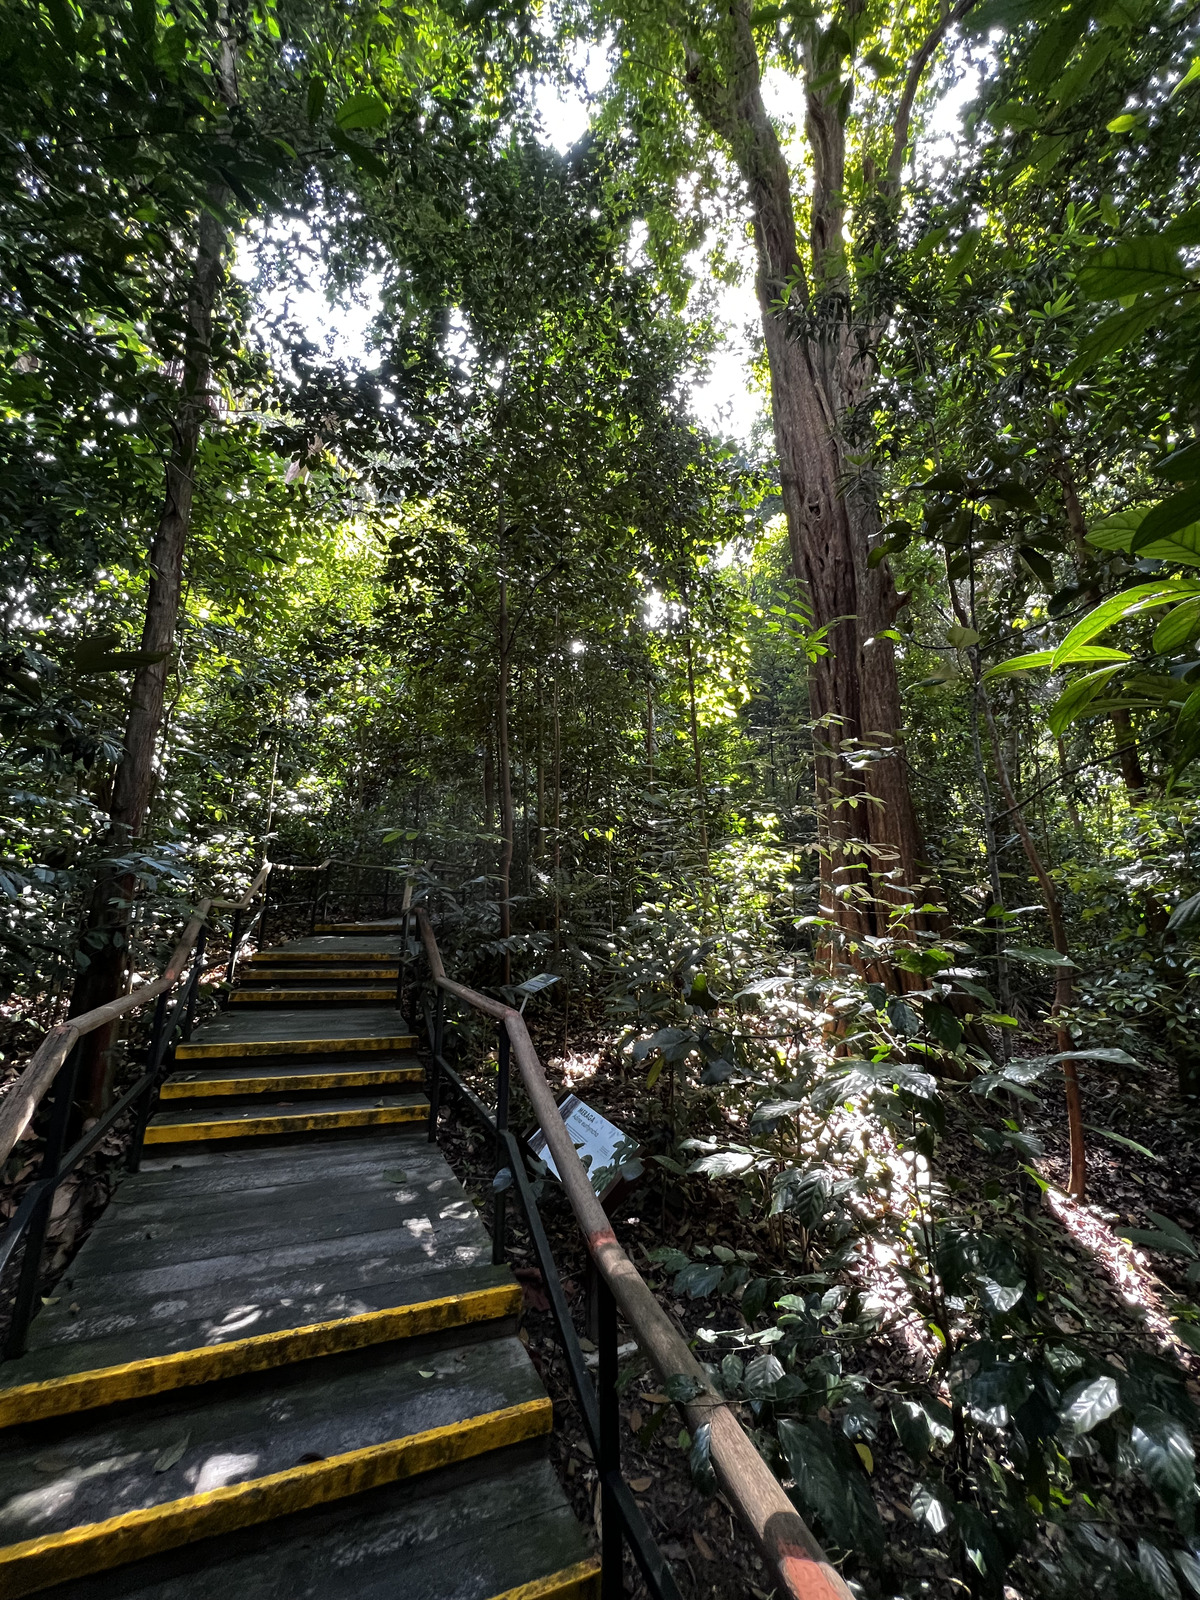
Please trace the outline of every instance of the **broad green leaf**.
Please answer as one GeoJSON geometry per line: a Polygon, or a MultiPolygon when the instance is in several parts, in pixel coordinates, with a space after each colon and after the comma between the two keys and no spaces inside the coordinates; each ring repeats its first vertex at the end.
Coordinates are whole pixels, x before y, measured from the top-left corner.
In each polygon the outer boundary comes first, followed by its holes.
{"type": "MultiPolygon", "coordinates": [[[[1052,648],[1020,656],[994,665],[984,673],[984,678],[995,678],[1043,667],[1049,667],[1053,664],[1055,652],[1052,648]]],[[[1129,653],[1111,647],[1084,645],[1073,652],[1069,664],[1124,662],[1131,659],[1129,653]]]]}
{"type": "Polygon", "coordinates": [[[1071,630],[1055,651],[1052,663],[1055,667],[1071,661],[1075,649],[1090,642],[1109,628],[1145,612],[1200,593],[1200,580],[1169,578],[1138,585],[1112,596],[1095,608],[1071,630]]]}
{"type": "MultiPolygon", "coordinates": [[[[1086,536],[1087,542],[1100,549],[1129,552],[1136,532],[1151,510],[1150,506],[1137,506],[1110,515],[1095,525],[1086,536]]],[[[1176,562],[1182,565],[1200,565],[1200,519],[1138,551],[1145,558],[1176,562]]]]}
{"type": "Polygon", "coordinates": [[[925,1522],[935,1535],[944,1532],[954,1522],[954,1500],[940,1484],[918,1483],[912,1491],[911,1504],[914,1517],[920,1522],[925,1522]]]}
{"type": "Polygon", "coordinates": [[[1079,288],[1089,299],[1117,299],[1187,283],[1190,276],[1175,245],[1157,236],[1148,235],[1089,252],[1083,259],[1078,276],[1079,288]]]}
{"type": "Polygon", "coordinates": [[[389,108],[379,96],[372,92],[361,92],[348,98],[335,112],[335,121],[338,127],[345,131],[361,129],[366,130],[376,128],[386,121],[389,115],[389,108]]]}
{"type": "Polygon", "coordinates": [[[1191,63],[1185,75],[1174,87],[1172,91],[1172,98],[1186,87],[1200,78],[1200,56],[1197,56],[1191,63]]]}
{"type": "Polygon", "coordinates": [[[947,630],[946,639],[954,648],[965,649],[978,643],[981,636],[975,630],[958,625],[954,625],[947,630]]]}
{"type": "Polygon", "coordinates": [[[1194,484],[1149,509],[1133,537],[1130,548],[1132,553],[1143,553],[1148,546],[1172,536],[1200,519],[1200,484],[1194,484]]]}
{"type": "Polygon", "coordinates": [[[1030,961],[1042,965],[1076,967],[1077,963],[1049,947],[1037,947],[1014,945],[1008,947],[1006,954],[1010,957],[1030,961]]]}
{"type": "Polygon", "coordinates": [[[1150,469],[1155,476],[1186,483],[1200,477],[1200,439],[1177,449],[1150,469]]]}
{"type": "Polygon", "coordinates": [[[1173,910],[1167,924],[1167,931],[1176,934],[1185,932],[1194,927],[1200,930],[1200,892],[1180,902],[1173,910]]]}
{"type": "Polygon", "coordinates": [[[1112,665],[1076,677],[1069,683],[1051,709],[1047,721],[1052,732],[1058,737],[1082,715],[1105,687],[1122,669],[1120,665],[1112,665]]]}
{"type": "Polygon", "coordinates": [[[1131,1432],[1131,1441],[1141,1469],[1152,1486],[1170,1500],[1181,1498],[1191,1490],[1195,1479],[1195,1462],[1194,1451],[1186,1428],[1159,1407],[1151,1405],[1138,1412],[1131,1432]]]}
{"type": "Polygon", "coordinates": [[[378,178],[387,178],[389,170],[387,164],[372,150],[349,137],[339,128],[334,127],[331,131],[331,137],[334,144],[351,162],[356,168],[369,173],[378,178]]]}
{"type": "Polygon", "coordinates": [[[1110,1376],[1102,1376],[1077,1386],[1068,1392],[1062,1412],[1063,1421],[1071,1427],[1077,1435],[1087,1434],[1119,1409],[1121,1403],[1116,1380],[1110,1376]]]}
{"type": "Polygon", "coordinates": [[[1189,643],[1200,633],[1200,597],[1196,597],[1172,609],[1157,627],[1152,640],[1152,648],[1159,654],[1173,653],[1189,643]]]}
{"type": "Polygon", "coordinates": [[[1018,546],[1018,553],[1021,559],[1047,591],[1053,589],[1055,582],[1054,568],[1048,558],[1038,550],[1027,544],[1018,546]]]}
{"type": "Polygon", "coordinates": [[[306,98],[306,110],[307,118],[310,124],[315,124],[323,110],[327,94],[327,84],[325,79],[318,74],[314,74],[309,80],[306,98]]]}
{"type": "Polygon", "coordinates": [[[1098,362],[1118,352],[1139,337],[1175,304],[1175,294],[1165,294],[1152,302],[1117,311],[1105,319],[1083,342],[1076,357],[1066,368],[1063,375],[1067,382],[1074,382],[1098,362]]]}

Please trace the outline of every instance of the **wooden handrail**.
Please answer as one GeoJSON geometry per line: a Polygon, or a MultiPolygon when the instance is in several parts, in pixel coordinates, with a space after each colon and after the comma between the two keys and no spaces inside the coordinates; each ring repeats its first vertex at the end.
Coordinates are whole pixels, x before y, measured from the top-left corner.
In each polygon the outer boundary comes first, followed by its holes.
{"type": "Polygon", "coordinates": [[[196,907],[161,976],[128,995],[64,1021],[50,1030],[0,1103],[0,1166],[6,1161],[68,1055],[82,1037],[140,1007],[172,988],[180,976],[212,909],[244,910],[259,892],[273,868],[269,862],[263,866],[239,901],[205,899],[196,907]]]}
{"type": "Polygon", "coordinates": [[[593,1262],[610,1289],[642,1352],[648,1356],[664,1383],[679,1376],[699,1390],[682,1406],[692,1430],[710,1424],[711,1460],[725,1495],[752,1534],[771,1572],[768,1583],[790,1600],[852,1600],[851,1592],[729,1407],[711,1386],[687,1344],[617,1240],[562,1119],[521,1013],[448,978],[426,910],[418,908],[417,915],[434,982],[439,989],[504,1024],[524,1085],[593,1262]]]}

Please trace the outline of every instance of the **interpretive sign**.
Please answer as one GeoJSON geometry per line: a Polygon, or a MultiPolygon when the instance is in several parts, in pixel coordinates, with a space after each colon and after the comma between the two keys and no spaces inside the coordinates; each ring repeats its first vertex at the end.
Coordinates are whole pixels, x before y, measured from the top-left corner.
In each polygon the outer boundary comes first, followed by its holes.
{"type": "MultiPolygon", "coordinates": [[[[636,1142],[572,1093],[559,1105],[559,1112],[599,1197],[603,1198],[622,1178],[621,1166],[633,1159],[638,1148],[636,1142]]],[[[562,1178],[547,1147],[544,1133],[539,1129],[528,1142],[531,1152],[546,1164],[556,1178],[562,1178]]]]}

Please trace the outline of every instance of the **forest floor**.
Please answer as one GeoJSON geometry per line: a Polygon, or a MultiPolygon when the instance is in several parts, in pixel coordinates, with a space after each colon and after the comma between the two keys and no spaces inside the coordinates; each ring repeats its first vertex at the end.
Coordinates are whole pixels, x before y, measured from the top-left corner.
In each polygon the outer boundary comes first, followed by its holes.
{"type": "MultiPolygon", "coordinates": [[[[1117,1358],[1131,1345],[1175,1357],[1189,1374],[1188,1391],[1200,1403],[1200,1360],[1169,1334],[1164,1304],[1185,1290],[1179,1257],[1133,1247],[1114,1233],[1116,1226],[1155,1227],[1147,1212],[1158,1211],[1200,1237],[1200,1113],[1179,1101],[1168,1075],[1106,1068],[1103,1080],[1085,1084],[1088,1121],[1148,1147],[1150,1157],[1092,1134],[1087,1205],[1078,1205],[1056,1187],[1066,1180],[1066,1146],[1052,1107],[1025,1124],[1047,1147],[1038,1169],[1051,1186],[1030,1217],[1055,1322],[1064,1333],[1084,1332],[1102,1340],[1117,1358]]],[[[723,1498],[704,1495],[690,1479],[686,1437],[646,1363],[634,1357],[622,1370],[622,1468],[688,1600],[731,1600],[751,1594],[765,1600],[770,1587],[762,1566],[723,1498]]],[[[745,1326],[730,1301],[679,1298],[647,1252],[664,1243],[691,1255],[716,1243],[779,1259],[769,1225],[738,1210],[739,1186],[731,1182],[672,1183],[651,1166],[644,1181],[612,1211],[615,1232],[685,1337],[695,1342],[700,1328],[745,1326]]],[[[946,1596],[968,1594],[966,1577],[909,1509],[917,1474],[885,1419],[873,1445],[872,1489],[887,1531],[887,1565],[882,1587],[865,1580],[865,1593],[946,1596]]],[[[661,1143],[661,1101],[646,1091],[643,1073],[623,1070],[614,1039],[600,1020],[574,1028],[571,1049],[564,1055],[560,1030],[530,1025],[555,1093],[574,1092],[651,1150],[661,1143]]],[[[559,1474],[581,1520],[595,1524],[599,1507],[597,1478],[530,1246],[520,1227],[510,1220],[512,1262],[525,1289],[524,1338],[555,1402],[557,1423],[553,1443],[559,1474]]],[[[586,1255],[561,1191],[551,1182],[542,1196],[542,1215],[578,1330],[586,1333],[586,1255]]],[[[494,1157],[490,1144],[466,1116],[443,1119],[442,1146],[482,1211],[489,1212],[494,1157]]],[[[856,1369],[881,1389],[913,1379],[912,1345],[884,1330],[856,1353],[856,1369]]],[[[958,1173],[978,1189],[986,1156],[951,1128],[937,1159],[945,1177],[958,1173]]],[[[892,1285],[862,1280],[861,1262],[853,1268],[862,1290],[887,1295],[892,1285]]],[[[487,1103],[495,1081],[482,1072],[473,1085],[487,1103]]],[[[1021,1591],[1006,1587],[1004,1600],[1020,1600],[1021,1591]]]]}

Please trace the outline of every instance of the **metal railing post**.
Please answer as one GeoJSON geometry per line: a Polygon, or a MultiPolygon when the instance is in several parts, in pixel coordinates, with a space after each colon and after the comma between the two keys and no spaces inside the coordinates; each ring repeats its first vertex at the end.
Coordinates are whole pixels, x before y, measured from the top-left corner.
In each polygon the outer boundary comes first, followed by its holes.
{"type": "Polygon", "coordinates": [[[428,1136],[430,1142],[436,1141],[440,1103],[441,1081],[441,1061],[443,1053],[445,1018],[445,996],[439,988],[436,995],[433,1031],[433,1055],[430,1077],[428,1136]]]}
{"type": "Polygon", "coordinates": [[[202,927],[197,940],[193,967],[194,979],[190,984],[182,1037],[184,1041],[190,1039],[193,1027],[199,986],[204,968],[207,928],[202,927]]]}
{"type": "Polygon", "coordinates": [[[57,1074],[52,1091],[53,1098],[42,1163],[44,1175],[39,1181],[44,1187],[31,1215],[26,1231],[21,1269],[15,1294],[11,1320],[3,1354],[8,1360],[25,1352],[29,1325],[33,1316],[41,1270],[42,1255],[57,1186],[55,1180],[64,1149],[73,1108],[75,1087],[82,1051],[77,1043],[57,1074]]]}
{"type": "MultiPolygon", "coordinates": [[[[240,942],[243,919],[243,913],[240,907],[235,909],[232,922],[230,941],[230,952],[226,969],[225,980],[227,988],[232,986],[240,942]]],[[[228,992],[223,998],[223,1004],[228,1006],[228,992]]]]}
{"type": "MultiPolygon", "coordinates": [[[[164,1048],[164,1036],[166,1009],[168,996],[165,991],[157,997],[149,1044],[146,1054],[147,1069],[156,1075],[161,1067],[164,1048]]],[[[126,1163],[129,1171],[135,1172],[139,1170],[143,1147],[145,1129],[150,1117],[154,1100],[154,1094],[151,1088],[138,1109],[136,1122],[126,1163]]]]}
{"type": "Polygon", "coordinates": [[[407,985],[409,962],[410,912],[406,908],[402,914],[400,929],[401,950],[399,954],[395,1005],[398,1012],[403,1016],[407,985]]]}
{"type": "Polygon", "coordinates": [[[266,929],[269,898],[272,891],[273,873],[264,882],[262,892],[262,909],[259,917],[258,936],[259,948],[265,947],[266,941],[266,929]]]}
{"type": "Polygon", "coordinates": [[[619,1600],[624,1594],[623,1569],[623,1531],[616,1490],[620,1477],[620,1420],[617,1388],[618,1346],[617,1306],[608,1284],[597,1275],[598,1299],[598,1372],[599,1452],[598,1467],[601,1489],[601,1600],[619,1600]]]}
{"type": "MultiPolygon", "coordinates": [[[[497,1133],[495,1167],[497,1174],[507,1163],[504,1135],[508,1127],[510,1060],[510,1043],[505,1023],[501,1022],[498,1029],[498,1082],[496,1124],[497,1133]]],[[[506,1258],[505,1249],[507,1195],[504,1189],[493,1189],[493,1264],[503,1264],[506,1258]]]]}

